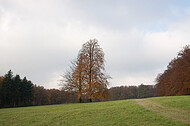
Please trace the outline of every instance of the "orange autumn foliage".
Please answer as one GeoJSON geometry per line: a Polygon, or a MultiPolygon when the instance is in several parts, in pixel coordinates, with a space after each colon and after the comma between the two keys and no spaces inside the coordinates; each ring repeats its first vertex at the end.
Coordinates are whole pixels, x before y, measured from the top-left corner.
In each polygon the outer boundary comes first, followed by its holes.
{"type": "Polygon", "coordinates": [[[167,67],[167,71],[166,69],[163,74],[158,75],[158,76],[156,80],[157,84],[157,93],[161,96],[179,95],[190,95],[190,46],[186,46],[179,52],[177,57],[172,60],[167,67]]]}

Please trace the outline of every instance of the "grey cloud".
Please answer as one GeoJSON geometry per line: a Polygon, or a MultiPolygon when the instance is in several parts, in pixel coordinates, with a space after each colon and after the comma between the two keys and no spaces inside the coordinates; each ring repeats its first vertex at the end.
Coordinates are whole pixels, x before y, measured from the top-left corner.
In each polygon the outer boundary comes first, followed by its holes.
{"type": "Polygon", "coordinates": [[[0,74],[3,75],[10,69],[15,73],[26,76],[36,84],[45,86],[47,88],[57,87],[57,81],[59,77],[69,66],[71,60],[75,58],[83,43],[93,38],[97,38],[105,53],[107,71],[113,78],[111,81],[112,86],[119,84],[138,84],[143,81],[146,83],[150,84],[154,83],[155,76],[159,73],[163,71],[170,59],[172,59],[183,46],[189,42],[189,28],[188,30],[189,23],[188,6],[184,4],[175,4],[169,0],[170,1],[122,1],[118,2],[114,1],[55,1],[36,1],[8,0],[6,1],[0,1],[0,43],[1,51],[0,55],[1,59],[0,66],[0,74]],[[157,26],[164,24],[167,28],[160,28],[158,33],[157,26]],[[176,17],[181,17],[181,20],[177,20],[176,17]],[[178,12],[184,12],[185,9],[185,13],[182,14],[178,12]],[[150,30],[150,26],[153,26],[152,30],[150,30]]]}

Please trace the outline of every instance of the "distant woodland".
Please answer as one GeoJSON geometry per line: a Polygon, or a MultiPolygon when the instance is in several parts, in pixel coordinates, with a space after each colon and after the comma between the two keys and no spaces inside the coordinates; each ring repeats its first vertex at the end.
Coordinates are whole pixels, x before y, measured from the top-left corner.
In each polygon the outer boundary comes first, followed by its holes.
{"type": "MultiPolygon", "coordinates": [[[[78,92],[74,91],[68,91],[64,90],[64,88],[60,90],[56,89],[46,89],[42,86],[38,86],[34,85],[31,81],[27,80],[25,76],[22,80],[19,75],[13,76],[13,74],[11,70],[5,75],[6,76],[0,77],[0,107],[16,107],[21,106],[42,105],[60,104],[67,103],[75,103],[80,102],[78,98],[78,92]]],[[[138,98],[144,98],[157,96],[155,89],[156,91],[156,89],[154,85],[145,85],[141,84],[140,86],[127,86],[113,87],[107,90],[108,92],[108,96],[99,98],[92,98],[92,102],[101,101],[120,100],[138,98]]],[[[83,102],[90,102],[87,98],[83,98],[83,102]]]]}
{"type": "Polygon", "coordinates": [[[109,82],[110,76],[106,74],[104,66],[104,55],[103,51],[98,44],[98,40],[94,39],[83,44],[82,49],[79,51],[77,59],[76,59],[71,62],[70,69],[62,75],[63,79],[61,80],[62,88],[58,90],[59,89],[46,89],[42,86],[38,86],[34,84],[29,80],[25,76],[22,80],[18,74],[14,76],[12,71],[10,69],[5,75],[0,77],[0,107],[16,107],[20,106],[43,105],[57,104],[70,103],[78,103],[102,101],[119,100],[128,99],[143,98],[161,96],[189,95],[190,95],[190,45],[186,46],[178,53],[177,57],[172,60],[169,63],[166,70],[162,73],[157,75],[156,81],[156,85],[146,85],[142,84],[138,86],[128,86],[112,87],[108,89],[109,82]]]}

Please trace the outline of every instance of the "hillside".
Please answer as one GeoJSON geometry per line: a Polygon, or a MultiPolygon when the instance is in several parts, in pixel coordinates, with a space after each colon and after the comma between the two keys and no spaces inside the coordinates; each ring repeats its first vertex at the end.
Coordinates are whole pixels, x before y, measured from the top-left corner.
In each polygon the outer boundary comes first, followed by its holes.
{"type": "Polygon", "coordinates": [[[172,96],[170,97],[159,97],[143,99],[136,99],[115,101],[94,103],[71,104],[53,105],[42,106],[26,107],[14,108],[0,109],[0,125],[131,125],[150,125],[179,126],[186,126],[190,125],[190,96],[172,96]]]}

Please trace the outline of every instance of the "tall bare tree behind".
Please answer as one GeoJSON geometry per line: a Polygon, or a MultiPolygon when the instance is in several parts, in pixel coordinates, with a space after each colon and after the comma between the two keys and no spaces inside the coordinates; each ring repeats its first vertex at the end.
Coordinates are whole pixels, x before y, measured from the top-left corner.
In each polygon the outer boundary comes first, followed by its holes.
{"type": "Polygon", "coordinates": [[[65,74],[66,83],[66,87],[72,87],[72,89],[76,89],[76,90],[78,94],[79,102],[81,102],[82,97],[87,98],[89,102],[92,102],[92,99],[100,98],[105,97],[109,94],[108,93],[107,87],[109,83],[108,80],[110,78],[109,76],[105,74],[104,61],[104,53],[102,49],[98,44],[98,41],[95,39],[91,40],[89,40],[89,41],[83,44],[82,48],[79,52],[77,59],[77,60],[73,65],[72,63],[71,72],[67,72],[66,76],[65,74]]]}
{"type": "Polygon", "coordinates": [[[61,80],[62,85],[63,83],[63,87],[62,89],[69,92],[72,92],[78,95],[78,99],[81,104],[82,100],[83,86],[84,84],[82,82],[84,78],[84,74],[83,76],[82,73],[83,67],[81,67],[85,64],[82,64],[82,57],[79,55],[78,54],[77,60],[72,61],[71,64],[70,68],[63,76],[62,74],[63,80],[61,80]]]}

